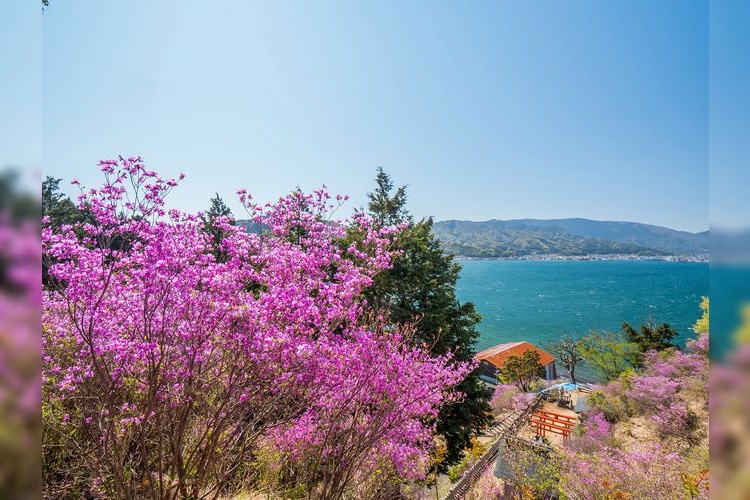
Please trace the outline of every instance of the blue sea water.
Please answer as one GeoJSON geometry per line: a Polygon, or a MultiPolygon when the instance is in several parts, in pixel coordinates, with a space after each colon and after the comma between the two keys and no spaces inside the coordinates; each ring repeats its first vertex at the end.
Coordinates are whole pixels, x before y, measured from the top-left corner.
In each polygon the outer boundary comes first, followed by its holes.
{"type": "MultiPolygon", "coordinates": [[[[463,260],[457,291],[460,301],[472,301],[483,318],[479,326],[481,337],[477,345],[477,351],[499,343],[525,340],[543,348],[564,334],[584,335],[593,330],[619,332],[623,321],[637,327],[652,317],[657,324],[665,322],[676,328],[680,335],[675,341],[681,345],[694,336],[690,327],[701,315],[699,304],[702,296],[708,295],[709,284],[708,263],[652,261],[535,261],[463,260]]],[[[586,379],[595,378],[595,373],[583,366],[579,374],[586,379]]],[[[567,374],[563,368],[558,366],[558,373],[567,374]]]]}

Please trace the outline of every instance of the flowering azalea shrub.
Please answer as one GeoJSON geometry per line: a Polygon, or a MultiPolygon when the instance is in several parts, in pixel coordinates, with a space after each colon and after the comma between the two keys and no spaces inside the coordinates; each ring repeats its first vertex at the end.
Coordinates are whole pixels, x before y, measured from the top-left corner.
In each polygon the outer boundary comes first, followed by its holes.
{"type": "Polygon", "coordinates": [[[293,469],[295,478],[307,477],[304,483],[309,486],[307,493],[317,498],[335,498],[355,484],[367,482],[372,475],[399,477],[403,479],[422,479],[429,466],[429,456],[423,452],[432,441],[432,428],[419,421],[447,400],[441,390],[445,385],[458,383],[466,371],[456,372],[447,367],[447,357],[437,361],[425,352],[406,347],[402,338],[395,334],[375,337],[369,332],[360,331],[350,333],[352,342],[343,344],[337,339],[321,339],[316,342],[315,368],[318,378],[313,383],[319,390],[299,417],[274,429],[269,435],[274,448],[283,451],[287,468],[293,469]],[[318,483],[315,478],[325,478],[318,483]]]}
{"type": "Polygon", "coordinates": [[[589,404],[594,411],[602,414],[609,422],[614,423],[625,420],[632,415],[633,411],[632,406],[626,395],[627,387],[625,382],[621,380],[610,381],[607,385],[596,387],[592,394],[588,399],[589,404]]]}
{"type": "Polygon", "coordinates": [[[494,391],[489,404],[495,414],[512,409],[515,396],[519,393],[519,389],[515,385],[503,384],[498,384],[494,391]]]}
{"type": "Polygon", "coordinates": [[[696,340],[689,343],[687,352],[673,351],[663,353],[647,352],[644,372],[631,378],[628,395],[641,414],[649,416],[661,434],[692,439],[697,425],[697,415],[689,408],[688,401],[692,401],[706,408],[708,404],[708,364],[707,351],[708,333],[704,333],[696,340]]]}
{"type": "Polygon", "coordinates": [[[680,381],[662,376],[645,374],[633,377],[630,382],[631,387],[627,394],[639,407],[643,411],[654,411],[664,406],[668,406],[676,400],[677,393],[680,387],[680,381]]]}
{"type": "Polygon", "coordinates": [[[565,492],[579,498],[674,498],[679,497],[708,498],[707,404],[708,394],[706,387],[708,371],[707,343],[709,334],[705,333],[689,344],[686,352],[674,351],[659,353],[646,353],[643,371],[628,375],[597,390],[590,398],[592,408],[587,412],[564,457],[560,485],[565,492]],[[619,425],[625,436],[630,434],[629,428],[634,425],[642,425],[641,435],[651,436],[653,440],[627,438],[615,439],[615,428],[619,425]],[[696,412],[702,406],[704,411],[702,420],[696,412]]]}
{"type": "Polygon", "coordinates": [[[677,453],[665,451],[658,443],[644,444],[637,448],[620,449],[616,448],[604,448],[593,454],[578,453],[569,455],[561,470],[560,487],[570,496],[583,499],[617,498],[649,499],[654,498],[675,498],[683,489],[679,468],[681,460],[677,453]]]}
{"type": "Polygon", "coordinates": [[[263,233],[253,235],[221,218],[220,260],[200,216],[166,209],[164,198],[179,180],[164,180],[144,166],[140,158],[101,161],[106,183],[100,188],[80,191],[79,208],[88,215],[80,223],[58,227],[44,226],[42,236],[51,284],[43,298],[43,411],[45,430],[45,473],[49,483],[79,481],[70,474],[75,470],[94,493],[127,498],[154,496],[159,498],[214,497],[240,487],[242,478],[251,476],[263,445],[284,462],[285,476],[276,484],[322,498],[341,497],[357,480],[385,470],[393,478],[416,479],[426,472],[434,418],[451,391],[471,367],[430,356],[409,344],[406,332],[391,332],[363,313],[361,294],[378,271],[390,265],[392,229],[377,229],[361,212],[344,221],[330,220],[331,213],[343,200],[320,191],[310,194],[295,192],[273,204],[257,205],[244,190],[238,195],[263,233]],[[347,225],[356,226],[361,239],[342,245],[347,225]]]}
{"type": "Polygon", "coordinates": [[[584,413],[584,418],[575,435],[571,437],[570,448],[578,451],[593,452],[598,450],[605,446],[611,445],[612,437],[612,425],[601,412],[596,411],[584,413]]]}
{"type": "Polygon", "coordinates": [[[494,467],[488,467],[481,475],[467,493],[465,497],[466,500],[481,500],[502,498],[504,493],[504,489],[501,481],[494,476],[494,467]]]}
{"type": "Polygon", "coordinates": [[[490,406],[495,414],[509,410],[522,411],[534,401],[537,394],[522,392],[514,385],[506,384],[499,384],[496,388],[490,401],[490,406]]]}
{"type": "Polygon", "coordinates": [[[511,402],[512,408],[516,411],[522,412],[533,403],[537,396],[536,394],[523,392],[519,392],[513,396],[511,402]]]}

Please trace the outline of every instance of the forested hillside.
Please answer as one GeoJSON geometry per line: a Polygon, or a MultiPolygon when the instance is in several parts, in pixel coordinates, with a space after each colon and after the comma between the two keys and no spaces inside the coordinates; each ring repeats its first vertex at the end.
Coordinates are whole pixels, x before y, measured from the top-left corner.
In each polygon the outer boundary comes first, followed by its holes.
{"type": "Polygon", "coordinates": [[[627,254],[643,256],[654,256],[708,253],[708,232],[690,233],[657,226],[628,222],[597,221],[585,219],[566,219],[548,220],[523,219],[519,220],[461,221],[453,220],[436,222],[433,228],[447,250],[458,255],[469,257],[504,258],[552,254],[566,256],[617,254],[627,254]]]}

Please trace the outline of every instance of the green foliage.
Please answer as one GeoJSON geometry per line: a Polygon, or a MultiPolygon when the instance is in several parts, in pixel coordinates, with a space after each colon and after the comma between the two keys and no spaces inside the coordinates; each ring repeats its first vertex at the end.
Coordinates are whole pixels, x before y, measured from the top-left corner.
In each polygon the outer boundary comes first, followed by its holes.
{"type": "Polygon", "coordinates": [[[454,483],[457,482],[466,471],[467,467],[466,462],[462,461],[448,468],[447,474],[450,481],[454,483]]]}
{"type": "Polygon", "coordinates": [[[698,334],[705,333],[709,332],[709,297],[704,296],[701,301],[700,306],[702,313],[701,317],[693,324],[692,328],[694,332],[698,334]]]}
{"type": "Polygon", "coordinates": [[[750,343],[750,304],[744,304],[740,312],[742,320],[740,325],[734,333],[734,337],[737,342],[744,344],[750,343]]]}
{"type": "MultiPolygon", "coordinates": [[[[376,275],[373,284],[366,293],[367,302],[376,312],[386,312],[391,325],[414,325],[413,343],[427,345],[435,356],[453,352],[456,361],[468,361],[473,359],[479,334],[476,327],[481,318],[471,303],[462,303],[456,298],[455,288],[461,268],[451,255],[447,255],[432,230],[433,219],[428,218],[415,222],[406,209],[406,187],[394,188],[391,179],[382,169],[378,169],[375,190],[369,194],[369,214],[385,226],[403,225],[394,247],[402,252],[394,259],[392,267],[376,275]]],[[[447,451],[445,461],[440,465],[441,469],[459,460],[462,450],[469,445],[470,439],[488,424],[491,418],[487,394],[476,373],[471,373],[456,389],[465,395],[462,401],[444,406],[439,415],[436,432],[446,439],[447,451]]],[[[349,234],[347,240],[357,239],[357,235],[349,234]]]]}
{"type": "Polygon", "coordinates": [[[234,225],[234,219],[231,210],[226,205],[217,192],[211,200],[211,204],[207,212],[203,215],[204,231],[211,236],[211,240],[212,252],[219,262],[223,262],[226,258],[226,253],[221,246],[226,234],[225,230],[220,227],[217,223],[217,219],[222,218],[226,218],[229,224],[234,225]]]}
{"type": "Polygon", "coordinates": [[[475,438],[471,438],[470,443],[470,447],[467,448],[463,457],[459,463],[449,468],[447,474],[451,482],[455,482],[459,480],[462,475],[486,453],[488,447],[475,438]]]}
{"type": "Polygon", "coordinates": [[[620,422],[629,418],[633,413],[631,408],[624,396],[622,385],[616,385],[612,384],[605,389],[595,391],[588,397],[588,402],[592,409],[600,411],[609,422],[614,423],[620,422]]]}
{"type": "Polygon", "coordinates": [[[42,184],[42,214],[49,217],[51,226],[56,227],[66,224],[72,224],[80,220],[81,214],[73,202],[67,196],[60,192],[59,184],[62,180],[47,176],[42,184]]]}
{"type": "Polygon", "coordinates": [[[501,452],[503,462],[502,467],[503,474],[516,488],[517,498],[529,499],[538,498],[546,498],[550,495],[559,494],[560,490],[559,484],[561,471],[561,458],[558,454],[532,447],[520,440],[518,441],[509,441],[501,452]]]}
{"type": "Polygon", "coordinates": [[[480,441],[476,438],[472,438],[470,447],[467,451],[467,457],[473,462],[477,461],[484,455],[487,450],[487,446],[480,441]]]}
{"type": "Polygon", "coordinates": [[[623,341],[612,333],[606,332],[594,332],[582,338],[579,346],[581,353],[586,360],[587,364],[597,370],[603,377],[607,381],[615,380],[625,371],[633,367],[638,353],[637,346],[623,341]]]}
{"type": "Polygon", "coordinates": [[[631,357],[631,362],[636,369],[642,369],[644,361],[643,353],[650,351],[661,351],[678,347],[672,341],[678,334],[676,330],[666,323],[655,325],[652,319],[645,323],[637,330],[627,323],[623,323],[621,327],[625,335],[626,340],[637,348],[637,353],[631,357]]]}
{"type": "Polygon", "coordinates": [[[556,381],[550,381],[546,380],[546,374],[544,379],[539,378],[534,380],[530,385],[530,392],[537,393],[544,389],[548,388],[555,383],[563,383],[562,379],[556,379],[556,381]]]}
{"type": "Polygon", "coordinates": [[[374,192],[368,194],[369,203],[368,208],[371,215],[383,226],[394,226],[405,222],[412,223],[412,218],[405,209],[407,198],[405,186],[399,187],[393,195],[391,193],[394,187],[393,183],[389,176],[384,171],[382,167],[378,167],[376,177],[376,188],[374,192]]]}
{"type": "Polygon", "coordinates": [[[529,392],[534,381],[545,376],[545,371],[543,367],[540,363],[540,355],[536,350],[530,349],[524,352],[522,356],[511,355],[506,360],[501,371],[501,377],[506,384],[515,384],[522,392],[529,392]]]}

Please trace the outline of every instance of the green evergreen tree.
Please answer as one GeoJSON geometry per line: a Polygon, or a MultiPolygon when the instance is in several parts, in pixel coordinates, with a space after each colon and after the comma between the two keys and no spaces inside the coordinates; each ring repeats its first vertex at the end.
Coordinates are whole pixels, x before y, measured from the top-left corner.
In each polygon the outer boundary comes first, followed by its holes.
{"type": "Polygon", "coordinates": [[[42,184],[42,215],[50,217],[50,225],[53,227],[58,227],[65,224],[72,224],[80,220],[81,215],[79,210],[69,197],[60,192],[59,185],[62,179],[57,179],[47,175],[42,184]]]}
{"type": "Polygon", "coordinates": [[[209,208],[203,215],[204,231],[211,236],[212,252],[218,261],[223,261],[226,257],[226,252],[220,247],[225,236],[225,230],[220,227],[217,223],[217,219],[222,218],[226,218],[231,225],[235,224],[234,218],[231,210],[223,201],[223,200],[217,192],[214,197],[210,199],[211,204],[209,208]]]}
{"type": "MultiPolygon", "coordinates": [[[[427,345],[435,356],[452,352],[457,361],[473,360],[479,334],[476,327],[481,318],[471,302],[462,303],[456,298],[455,287],[461,269],[452,255],[446,255],[432,230],[432,218],[427,218],[415,222],[406,209],[406,187],[395,189],[390,177],[379,167],[376,179],[376,189],[369,195],[369,213],[383,226],[405,225],[397,238],[396,249],[403,252],[394,259],[393,267],[378,274],[366,295],[369,304],[379,311],[389,311],[391,325],[416,324],[413,339],[414,343],[427,345]]],[[[445,438],[447,448],[446,457],[441,465],[441,469],[458,461],[464,448],[470,445],[470,439],[489,423],[491,419],[487,393],[475,371],[456,388],[466,395],[462,401],[443,407],[437,423],[437,432],[445,438]]]]}
{"type": "Polygon", "coordinates": [[[679,333],[667,323],[663,323],[657,326],[651,317],[648,322],[643,323],[638,330],[637,330],[627,323],[623,323],[621,327],[628,342],[636,346],[639,352],[633,358],[633,365],[640,370],[643,366],[644,359],[642,354],[650,350],[660,351],[671,348],[678,348],[672,341],[679,333]]]}
{"type": "MultiPolygon", "coordinates": [[[[70,198],[61,192],[59,186],[61,179],[54,178],[48,175],[43,181],[42,186],[42,202],[41,204],[42,216],[49,217],[50,226],[54,230],[60,226],[73,224],[82,221],[85,215],[70,199],[70,198]]],[[[51,259],[47,254],[43,254],[42,259],[42,283],[45,288],[50,288],[53,284],[48,273],[48,269],[51,263],[51,259]]]]}

